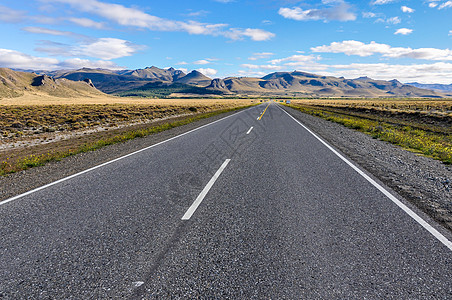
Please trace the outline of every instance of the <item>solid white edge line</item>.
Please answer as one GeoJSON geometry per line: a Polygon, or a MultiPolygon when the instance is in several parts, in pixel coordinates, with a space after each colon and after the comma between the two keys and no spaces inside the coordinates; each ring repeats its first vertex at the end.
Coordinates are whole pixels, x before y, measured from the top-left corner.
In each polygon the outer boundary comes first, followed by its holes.
{"type": "Polygon", "coordinates": [[[445,236],[438,231],[429,224],[412,210],[395,197],[381,185],[371,178],[338,152],[328,144],[320,138],[308,128],[296,119],[285,110],[278,106],[284,112],[317,139],[342,160],[346,163],[369,182],[374,186],[386,196],[394,203],[412,218],[433,235],[438,240],[452,251],[452,242],[448,240],[445,236]]]}
{"type": "Polygon", "coordinates": [[[181,134],[160,142],[144,148],[128,154],[101,164],[85,170],[69,176],[63,178],[53,182],[31,190],[27,192],[20,194],[4,200],[0,202],[0,206],[23,197],[57,184],[68,180],[86,173],[102,167],[115,162],[136,154],[147,150],[165,143],[198,130],[216,123],[236,115],[250,109],[254,108],[254,106],[247,109],[237,112],[233,114],[212,122],[201,126],[181,134]]]}
{"type": "Polygon", "coordinates": [[[201,203],[215,182],[229,163],[231,159],[226,159],[220,167],[207,184],[198,196],[193,203],[188,209],[181,219],[182,220],[189,220],[198,207],[201,203]]]}
{"type": "Polygon", "coordinates": [[[253,126],[251,126],[251,127],[246,134],[248,134],[246,135],[250,134],[251,130],[252,132],[253,126]]]}

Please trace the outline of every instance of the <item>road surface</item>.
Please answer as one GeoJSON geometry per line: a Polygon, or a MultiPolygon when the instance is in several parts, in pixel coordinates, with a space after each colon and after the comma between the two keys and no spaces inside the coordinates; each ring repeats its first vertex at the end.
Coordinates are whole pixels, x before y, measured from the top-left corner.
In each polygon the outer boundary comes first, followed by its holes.
{"type": "Polygon", "coordinates": [[[163,298],[296,299],[452,299],[452,246],[449,236],[430,220],[420,218],[401,197],[392,192],[320,140],[284,111],[291,111],[275,103],[264,103],[140,151],[29,193],[0,202],[0,299],[93,299],[116,298],[144,299],[163,298]]]}

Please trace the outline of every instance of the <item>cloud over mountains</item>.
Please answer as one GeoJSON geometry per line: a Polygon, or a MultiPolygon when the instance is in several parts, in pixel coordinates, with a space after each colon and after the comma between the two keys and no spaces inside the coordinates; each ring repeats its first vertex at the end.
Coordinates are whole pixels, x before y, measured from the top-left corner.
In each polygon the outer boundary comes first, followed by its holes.
{"type": "Polygon", "coordinates": [[[452,50],[448,49],[424,48],[413,49],[408,47],[393,47],[387,44],[377,43],[373,41],[367,44],[359,41],[349,40],[348,41],[334,42],[329,45],[325,45],[311,48],[312,52],[335,53],[343,53],[347,55],[355,55],[364,57],[376,54],[380,54],[384,57],[393,58],[408,58],[430,60],[441,60],[452,61],[452,50]]]}

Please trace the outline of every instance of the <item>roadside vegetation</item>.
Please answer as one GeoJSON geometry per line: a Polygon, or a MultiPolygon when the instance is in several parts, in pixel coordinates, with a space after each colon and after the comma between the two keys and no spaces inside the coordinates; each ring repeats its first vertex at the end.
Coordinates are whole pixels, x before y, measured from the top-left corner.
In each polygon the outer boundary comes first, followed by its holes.
{"type": "Polygon", "coordinates": [[[448,164],[452,164],[452,100],[410,100],[406,99],[392,100],[317,100],[293,101],[289,106],[308,114],[320,117],[360,131],[370,135],[375,138],[392,143],[410,151],[434,158],[448,164]]]}
{"type": "Polygon", "coordinates": [[[93,104],[89,105],[54,105],[36,106],[32,105],[28,106],[24,105],[18,106],[1,106],[0,115],[0,132],[4,141],[9,138],[31,136],[42,133],[51,132],[65,132],[98,126],[114,126],[132,121],[140,121],[144,122],[176,115],[199,113],[226,108],[225,104],[196,105],[192,106],[184,105],[142,105],[120,104],[112,104],[98,105],[93,104]]]}
{"type": "Polygon", "coordinates": [[[69,156],[98,149],[108,145],[124,142],[136,138],[143,137],[223,113],[251,106],[251,101],[232,102],[226,103],[212,102],[200,105],[193,102],[193,105],[133,105],[123,104],[101,105],[62,105],[40,106],[1,106],[0,115],[0,145],[25,143],[24,146],[16,146],[0,149],[0,175],[5,175],[59,160],[69,156]],[[77,132],[82,134],[71,138],[52,141],[55,135],[77,132]],[[102,129],[92,132],[85,132],[91,128],[102,129]],[[26,144],[27,140],[39,141],[32,144],[26,144]]]}

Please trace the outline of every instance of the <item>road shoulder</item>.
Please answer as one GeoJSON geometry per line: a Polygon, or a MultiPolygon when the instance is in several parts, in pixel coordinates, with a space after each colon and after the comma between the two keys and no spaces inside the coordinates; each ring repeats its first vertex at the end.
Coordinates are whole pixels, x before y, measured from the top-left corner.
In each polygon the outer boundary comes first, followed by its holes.
{"type": "Polygon", "coordinates": [[[363,168],[438,222],[446,228],[452,231],[452,167],[430,158],[420,156],[388,143],[374,139],[366,134],[347,128],[343,126],[317,117],[311,116],[285,106],[285,110],[336,148],[345,154],[363,168]]]}

